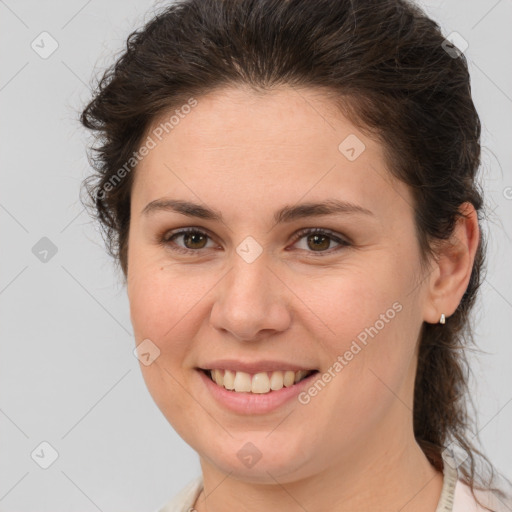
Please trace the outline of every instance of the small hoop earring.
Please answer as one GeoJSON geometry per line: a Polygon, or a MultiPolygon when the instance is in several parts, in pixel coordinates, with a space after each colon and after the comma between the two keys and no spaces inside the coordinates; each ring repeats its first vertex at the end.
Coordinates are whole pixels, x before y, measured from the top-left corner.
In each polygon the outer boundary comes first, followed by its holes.
{"type": "Polygon", "coordinates": [[[445,315],[443,314],[442,313],[440,319],[439,323],[441,324],[445,324],[445,315]]]}

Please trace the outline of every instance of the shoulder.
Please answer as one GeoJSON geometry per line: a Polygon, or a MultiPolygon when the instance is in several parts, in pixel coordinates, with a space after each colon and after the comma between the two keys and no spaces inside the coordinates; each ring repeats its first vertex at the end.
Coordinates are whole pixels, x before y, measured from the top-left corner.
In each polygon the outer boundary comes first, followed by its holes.
{"type": "Polygon", "coordinates": [[[184,487],[168,502],[156,511],[154,512],[188,512],[193,506],[202,488],[203,481],[202,475],[192,480],[184,487]]]}
{"type": "MultiPolygon", "coordinates": [[[[458,480],[455,488],[454,499],[453,512],[489,512],[477,503],[472,494],[469,486],[461,480],[458,480]]],[[[481,503],[485,505],[494,512],[507,512],[512,510],[512,502],[503,503],[492,491],[475,489],[475,494],[481,503]]]]}

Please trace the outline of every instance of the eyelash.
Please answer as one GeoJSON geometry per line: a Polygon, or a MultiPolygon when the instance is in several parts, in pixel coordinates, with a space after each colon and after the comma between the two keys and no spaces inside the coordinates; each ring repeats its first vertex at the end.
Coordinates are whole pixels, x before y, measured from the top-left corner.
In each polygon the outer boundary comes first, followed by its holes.
{"type": "MultiPolygon", "coordinates": [[[[317,234],[323,235],[340,244],[340,246],[333,251],[332,250],[315,252],[316,251],[305,251],[310,253],[315,257],[322,257],[336,252],[342,248],[351,246],[352,244],[348,241],[337,236],[331,231],[319,228],[304,228],[294,235],[293,245],[302,238],[308,235],[317,234]]],[[[204,235],[211,239],[211,237],[207,233],[200,229],[191,227],[179,230],[175,232],[165,232],[160,236],[158,238],[159,243],[165,247],[169,248],[174,251],[184,254],[190,254],[197,253],[202,249],[187,249],[176,245],[172,240],[173,239],[188,233],[199,234],[204,235]]]]}

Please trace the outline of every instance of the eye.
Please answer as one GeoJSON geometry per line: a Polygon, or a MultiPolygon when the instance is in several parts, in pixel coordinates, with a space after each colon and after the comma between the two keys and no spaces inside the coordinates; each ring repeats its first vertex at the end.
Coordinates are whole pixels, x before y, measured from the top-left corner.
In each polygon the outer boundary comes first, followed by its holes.
{"type": "MultiPolygon", "coordinates": [[[[167,232],[159,237],[159,243],[164,246],[169,248],[174,251],[186,254],[196,253],[201,249],[207,248],[207,241],[210,237],[205,231],[192,227],[182,229],[175,232],[167,232]],[[175,240],[183,236],[184,247],[176,244],[175,240]]],[[[328,249],[332,241],[339,244],[342,247],[349,247],[351,243],[327,230],[319,228],[306,228],[301,230],[294,235],[294,243],[306,237],[306,249],[313,249],[307,252],[317,253],[314,255],[323,256],[325,253],[330,254],[340,249],[340,248],[328,252],[324,249],[328,249]]]]}
{"type": "Polygon", "coordinates": [[[341,248],[350,246],[352,244],[348,241],[327,230],[319,228],[306,228],[296,233],[294,239],[298,241],[305,237],[306,250],[311,248],[312,250],[307,252],[317,253],[313,256],[323,256],[326,254],[331,254],[341,249],[341,248]],[[337,243],[342,247],[339,247],[333,251],[327,251],[323,249],[328,249],[332,241],[337,243]]]}
{"type": "Polygon", "coordinates": [[[198,249],[202,249],[206,247],[206,240],[211,237],[205,232],[197,228],[187,228],[174,232],[168,232],[159,238],[159,242],[163,245],[175,251],[186,254],[190,254],[198,251],[198,249]],[[173,241],[181,236],[186,247],[181,247],[173,241]]]}

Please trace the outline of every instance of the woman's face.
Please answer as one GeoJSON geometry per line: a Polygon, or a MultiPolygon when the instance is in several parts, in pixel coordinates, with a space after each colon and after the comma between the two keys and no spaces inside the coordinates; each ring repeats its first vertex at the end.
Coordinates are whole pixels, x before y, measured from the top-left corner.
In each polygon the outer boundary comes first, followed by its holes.
{"type": "Polygon", "coordinates": [[[416,347],[422,323],[429,315],[413,221],[412,196],[405,185],[392,179],[385,167],[381,145],[364,135],[335,110],[329,100],[313,90],[284,88],[259,96],[245,89],[225,89],[197,99],[196,106],[180,110],[179,122],[166,131],[153,125],[151,148],[137,167],[132,193],[127,282],[132,324],[141,355],[141,368],[150,393],[169,422],[210,468],[256,482],[286,482],[314,475],[340,464],[367,464],[402,449],[413,441],[411,417],[416,347]],[[299,369],[318,371],[302,382],[264,393],[223,390],[199,369],[233,370],[227,377],[227,387],[250,385],[283,387],[284,372],[299,369]],[[355,204],[361,211],[339,208],[333,213],[312,204],[333,206],[335,202],[355,204]],[[198,206],[173,209],[170,201],[188,202],[198,206]],[[191,227],[196,233],[176,234],[191,227]],[[317,228],[321,233],[299,232],[317,228]]]}

